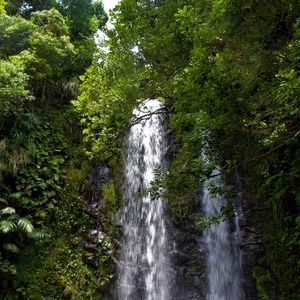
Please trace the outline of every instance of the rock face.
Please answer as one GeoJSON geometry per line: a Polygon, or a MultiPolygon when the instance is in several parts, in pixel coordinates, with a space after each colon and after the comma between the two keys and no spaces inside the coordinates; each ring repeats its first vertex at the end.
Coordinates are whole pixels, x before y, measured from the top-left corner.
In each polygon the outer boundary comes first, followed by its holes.
{"type": "Polygon", "coordinates": [[[82,243],[83,247],[86,251],[90,253],[86,258],[86,262],[91,266],[97,268],[97,263],[98,257],[97,255],[98,249],[105,237],[104,229],[102,227],[100,208],[101,208],[101,200],[102,188],[103,184],[110,180],[108,166],[103,165],[93,167],[90,171],[89,177],[84,190],[84,196],[86,200],[88,213],[94,218],[95,222],[95,228],[91,228],[87,230],[84,235],[82,243]]]}
{"type": "Polygon", "coordinates": [[[257,265],[259,258],[263,256],[265,240],[264,241],[262,232],[254,225],[254,219],[259,211],[254,199],[247,194],[244,187],[243,187],[241,178],[236,173],[234,181],[234,184],[236,188],[236,199],[235,204],[237,208],[239,231],[239,235],[241,274],[241,282],[243,293],[243,299],[248,300],[255,300],[260,299],[257,292],[255,279],[253,278],[252,269],[257,265]]]}
{"type": "Polygon", "coordinates": [[[100,165],[93,167],[90,171],[89,177],[85,187],[84,194],[86,200],[88,204],[88,211],[93,215],[97,215],[97,211],[99,211],[101,204],[101,196],[102,188],[103,184],[109,181],[110,180],[108,167],[104,165],[100,165]]]}
{"type": "MultiPolygon", "coordinates": [[[[193,300],[204,299],[205,283],[205,271],[204,256],[202,242],[202,232],[195,227],[194,217],[192,214],[188,219],[182,222],[172,222],[171,218],[168,221],[168,229],[173,245],[170,245],[170,254],[173,271],[172,286],[172,299],[177,300],[193,300]]],[[[174,133],[169,128],[166,135],[168,148],[166,160],[171,161],[175,158],[176,152],[176,145],[174,133]]],[[[197,214],[201,213],[201,208],[198,194],[194,194],[190,200],[193,208],[192,210],[197,214]]]]}
{"type": "Polygon", "coordinates": [[[172,295],[172,299],[180,300],[184,300],[188,299],[193,300],[200,299],[204,299],[205,274],[205,270],[203,253],[201,250],[201,234],[192,225],[191,227],[192,222],[186,222],[181,224],[173,224],[172,228],[174,244],[170,254],[171,254],[171,259],[173,271],[174,271],[172,295]]]}

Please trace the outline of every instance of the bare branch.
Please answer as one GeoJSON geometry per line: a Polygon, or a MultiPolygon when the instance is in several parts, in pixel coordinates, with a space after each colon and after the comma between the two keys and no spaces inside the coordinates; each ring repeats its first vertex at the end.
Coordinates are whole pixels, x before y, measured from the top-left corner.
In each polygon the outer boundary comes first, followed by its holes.
{"type": "MultiPolygon", "coordinates": [[[[152,112],[149,111],[143,115],[139,117],[134,118],[129,124],[127,128],[129,128],[139,123],[150,119],[153,115],[157,115],[162,114],[166,112],[166,109],[164,108],[160,108],[152,112]]],[[[143,111],[139,110],[142,112],[145,112],[143,111]]]]}

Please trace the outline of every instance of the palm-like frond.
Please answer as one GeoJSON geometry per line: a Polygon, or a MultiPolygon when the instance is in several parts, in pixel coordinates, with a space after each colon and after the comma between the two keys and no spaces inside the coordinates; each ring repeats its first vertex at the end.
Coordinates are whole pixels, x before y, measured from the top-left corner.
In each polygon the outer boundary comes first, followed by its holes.
{"type": "Polygon", "coordinates": [[[43,239],[46,235],[44,232],[40,231],[38,231],[34,230],[33,232],[29,233],[28,232],[28,237],[32,238],[33,239],[43,239]]]}
{"type": "MultiPolygon", "coordinates": [[[[7,205],[7,201],[5,199],[1,198],[0,199],[0,203],[5,204],[3,205],[7,205]]],[[[0,169],[1,171],[1,167],[0,165],[0,169]]],[[[1,166],[1,161],[0,164],[1,166]]]]}
{"type": "Polygon", "coordinates": [[[6,207],[0,210],[0,214],[5,215],[11,215],[16,213],[15,209],[11,207],[6,207]]]}
{"type": "Polygon", "coordinates": [[[16,174],[18,167],[24,165],[28,164],[30,161],[30,159],[28,155],[24,149],[20,148],[20,149],[13,151],[10,156],[9,163],[10,169],[13,170],[13,174],[16,174]]]}
{"type": "Polygon", "coordinates": [[[3,247],[6,251],[17,254],[18,253],[21,251],[19,249],[15,244],[7,243],[6,244],[5,243],[3,247]]]}
{"type": "Polygon", "coordinates": [[[4,233],[5,234],[15,231],[17,228],[17,227],[14,221],[8,220],[1,220],[0,223],[0,232],[4,233]]]}
{"type": "Polygon", "coordinates": [[[17,223],[18,227],[19,228],[27,233],[32,233],[34,229],[33,225],[31,223],[28,219],[22,218],[20,219],[19,219],[17,223]]]}

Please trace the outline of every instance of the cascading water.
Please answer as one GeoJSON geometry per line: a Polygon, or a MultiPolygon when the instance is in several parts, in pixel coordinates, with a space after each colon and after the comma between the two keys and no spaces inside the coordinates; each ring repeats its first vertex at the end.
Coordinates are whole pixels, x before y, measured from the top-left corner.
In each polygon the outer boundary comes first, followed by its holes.
{"type": "Polygon", "coordinates": [[[166,248],[168,244],[168,240],[166,227],[164,203],[162,199],[151,200],[148,191],[154,178],[155,168],[162,166],[164,157],[166,153],[166,142],[165,133],[161,123],[161,116],[158,114],[150,114],[161,109],[163,104],[156,100],[146,100],[139,108],[134,110],[134,118],[145,119],[131,127],[128,137],[127,142],[125,174],[125,207],[121,217],[121,224],[124,228],[124,241],[118,269],[117,290],[117,299],[124,300],[166,300],[170,299],[169,289],[169,277],[167,273],[169,262],[168,252],[166,248]]]}
{"type": "MultiPolygon", "coordinates": [[[[218,224],[213,224],[204,230],[203,235],[203,239],[205,250],[205,254],[207,273],[207,283],[206,300],[241,300],[240,283],[239,260],[239,254],[237,250],[238,231],[237,216],[234,216],[233,224],[234,230],[232,231],[229,221],[223,221],[218,224]]],[[[202,204],[204,217],[220,214],[220,208],[226,204],[226,199],[219,195],[214,198],[211,197],[209,191],[209,183],[220,179],[217,175],[217,170],[212,173],[214,179],[210,179],[205,183],[203,187],[202,204]]]]}
{"type": "MultiPolygon", "coordinates": [[[[212,224],[203,231],[203,241],[205,257],[207,285],[204,293],[203,284],[199,281],[201,277],[197,272],[193,275],[192,267],[198,262],[194,259],[197,255],[190,259],[190,255],[194,254],[193,234],[177,231],[179,237],[172,233],[173,227],[167,220],[165,204],[162,199],[151,200],[148,191],[154,178],[155,168],[164,166],[167,149],[166,133],[161,124],[161,115],[154,113],[162,108],[162,104],[155,100],[147,100],[134,111],[134,120],[140,120],[130,128],[126,142],[125,177],[124,181],[125,193],[125,206],[120,215],[120,223],[124,229],[124,242],[121,250],[116,279],[111,296],[106,299],[125,300],[188,300],[200,299],[213,300],[241,300],[240,283],[239,256],[237,242],[239,237],[237,216],[231,222],[223,221],[219,224],[212,224]],[[187,247],[177,248],[178,237],[180,245],[185,238],[188,243],[187,247]]],[[[209,193],[209,185],[210,181],[219,179],[214,170],[213,179],[208,180],[203,186],[202,205],[204,217],[219,214],[221,206],[226,204],[226,199],[220,195],[213,199],[209,193]]]]}

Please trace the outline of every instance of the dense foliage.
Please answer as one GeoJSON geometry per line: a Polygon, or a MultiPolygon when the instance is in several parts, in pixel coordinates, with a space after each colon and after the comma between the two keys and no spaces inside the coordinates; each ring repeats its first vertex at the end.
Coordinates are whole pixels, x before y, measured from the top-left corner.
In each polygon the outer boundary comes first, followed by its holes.
{"type": "Polygon", "coordinates": [[[200,180],[209,175],[211,169],[198,156],[209,146],[212,161],[222,167],[225,179],[237,171],[242,175],[245,193],[255,197],[263,212],[255,218],[258,226],[264,231],[267,242],[266,253],[253,272],[261,299],[299,299],[299,229],[300,223],[299,154],[299,104],[300,6],[297,0],[263,1],[237,0],[211,1],[181,0],[139,1],[123,0],[114,10],[114,28],[109,33],[109,39],[106,45],[111,52],[102,54],[95,66],[88,71],[81,94],[75,108],[83,115],[82,123],[87,127],[84,132],[86,140],[95,149],[101,149],[100,159],[107,160],[120,148],[119,140],[129,116],[131,105],[136,99],[161,96],[171,112],[170,125],[176,136],[177,151],[175,160],[171,161],[167,183],[167,197],[172,209],[174,218],[180,220],[187,218],[192,212],[193,207],[192,200],[200,180]],[[97,78],[104,86],[93,84],[97,78]]]}
{"type": "Polygon", "coordinates": [[[82,187],[87,176],[89,164],[83,155],[79,123],[70,102],[77,97],[79,86],[79,78],[91,64],[97,48],[93,38],[98,28],[103,27],[107,19],[101,1],[80,0],[72,1],[0,1],[0,176],[0,299],[89,299],[96,293],[96,289],[105,283],[107,274],[104,267],[108,262],[110,242],[107,237],[95,256],[98,257],[97,267],[87,263],[87,257],[91,254],[82,246],[82,238],[84,231],[95,226],[95,220],[87,214],[87,209],[82,195],[82,187]]]}
{"type": "Polygon", "coordinates": [[[215,165],[222,167],[222,177],[230,181],[236,171],[242,176],[244,194],[256,199],[256,205],[261,208],[258,215],[253,217],[256,226],[264,232],[266,243],[266,253],[252,270],[260,297],[264,299],[300,299],[299,282],[300,259],[299,254],[300,205],[299,168],[300,104],[300,5],[298,0],[259,1],[247,0],[122,0],[114,10],[112,20],[114,27],[107,31],[108,39],[101,41],[101,48],[98,52],[92,36],[108,21],[101,1],[79,0],[46,1],[34,0],[0,0],[0,291],[0,298],[9,299],[91,299],[98,288],[105,285],[110,278],[108,270],[112,248],[110,238],[106,237],[96,252],[99,259],[93,267],[87,263],[88,253],[82,246],[81,239],[84,229],[93,227],[95,221],[87,214],[81,188],[87,175],[89,166],[82,153],[82,137],[88,158],[111,167],[113,180],[102,187],[102,214],[107,232],[117,231],[110,222],[120,205],[122,174],[121,154],[123,137],[130,125],[132,109],[145,98],[160,97],[165,104],[169,123],[175,138],[176,151],[170,162],[167,178],[163,179],[174,222],[193,222],[194,199],[200,182],[209,177],[215,165]],[[201,156],[209,148],[210,165],[201,156]],[[81,137],[79,119],[83,128],[81,137]]]}

